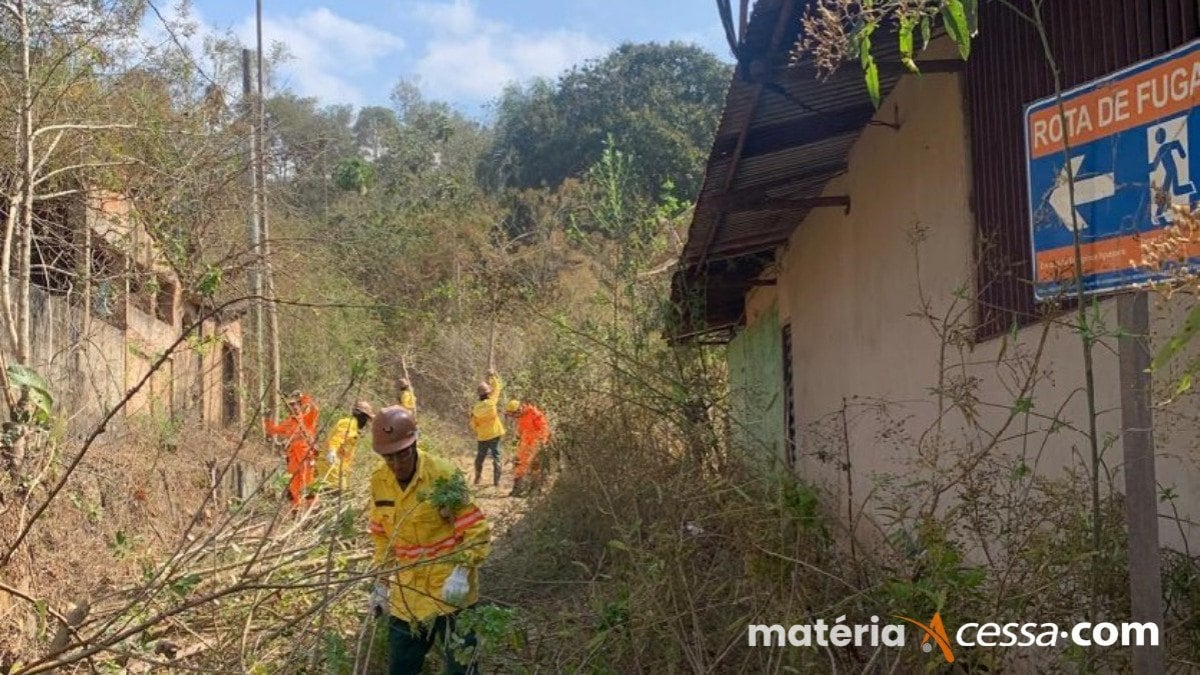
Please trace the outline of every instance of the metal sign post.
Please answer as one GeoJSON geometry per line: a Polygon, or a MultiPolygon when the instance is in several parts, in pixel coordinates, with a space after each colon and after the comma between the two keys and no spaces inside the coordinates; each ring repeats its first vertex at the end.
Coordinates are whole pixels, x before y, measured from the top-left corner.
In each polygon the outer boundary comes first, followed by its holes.
{"type": "MultiPolygon", "coordinates": [[[[1118,299],[1118,321],[1122,330],[1119,342],[1119,359],[1123,462],[1126,495],[1132,622],[1156,623],[1163,631],[1163,605],[1161,588],[1155,459],[1151,405],[1151,378],[1148,370],[1151,360],[1148,344],[1149,313],[1147,292],[1139,291],[1120,295],[1118,299]]],[[[1133,648],[1133,672],[1140,673],[1166,673],[1162,646],[1133,648]]]]}
{"type": "MultiPolygon", "coordinates": [[[[1132,621],[1157,624],[1161,646],[1134,648],[1134,673],[1164,673],[1162,641],[1163,613],[1159,552],[1158,507],[1151,406],[1148,301],[1144,287],[1169,275],[1168,271],[1148,269],[1141,264],[1143,245],[1161,237],[1171,218],[1167,203],[1193,207],[1200,198],[1200,40],[1028,106],[1025,111],[1025,139],[1035,296],[1040,301],[1071,295],[1076,285],[1076,226],[1078,231],[1085,294],[1124,292],[1118,299],[1120,384],[1122,412],[1122,441],[1127,515],[1132,621]]],[[[1190,257],[1182,267],[1200,273],[1200,257],[1190,257]]]]}

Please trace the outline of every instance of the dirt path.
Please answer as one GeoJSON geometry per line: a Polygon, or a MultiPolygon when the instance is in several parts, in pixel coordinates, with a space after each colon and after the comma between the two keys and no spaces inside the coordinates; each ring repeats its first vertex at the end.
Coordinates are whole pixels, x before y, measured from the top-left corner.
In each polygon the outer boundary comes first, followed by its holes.
{"type": "MultiPolygon", "coordinates": [[[[500,539],[528,512],[528,504],[526,498],[512,497],[508,496],[512,488],[512,448],[505,443],[501,455],[502,469],[500,486],[492,486],[492,468],[490,458],[485,462],[482,478],[479,485],[472,487],[472,492],[478,504],[492,524],[493,539],[500,539]]],[[[463,451],[452,454],[450,458],[465,473],[469,484],[474,480],[474,451],[463,451]]]]}

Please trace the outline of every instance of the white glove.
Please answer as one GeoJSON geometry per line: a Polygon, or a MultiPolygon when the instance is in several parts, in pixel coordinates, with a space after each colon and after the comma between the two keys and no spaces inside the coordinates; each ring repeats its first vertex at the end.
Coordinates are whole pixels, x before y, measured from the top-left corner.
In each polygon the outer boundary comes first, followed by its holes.
{"type": "Polygon", "coordinates": [[[328,464],[333,465],[338,465],[338,459],[336,453],[333,451],[329,451],[326,457],[328,464]]]}
{"type": "Polygon", "coordinates": [[[452,605],[459,605],[464,601],[470,590],[469,574],[467,568],[460,566],[455,566],[452,572],[445,582],[442,588],[442,600],[452,605]]]}
{"type": "Polygon", "coordinates": [[[387,584],[380,582],[376,582],[369,599],[369,612],[376,616],[382,616],[390,613],[390,596],[387,584]]]}

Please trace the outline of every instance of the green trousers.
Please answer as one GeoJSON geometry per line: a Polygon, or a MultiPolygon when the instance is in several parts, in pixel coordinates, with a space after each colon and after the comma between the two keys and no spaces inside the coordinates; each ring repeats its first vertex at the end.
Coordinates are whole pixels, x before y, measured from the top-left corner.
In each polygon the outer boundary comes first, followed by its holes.
{"type": "Polygon", "coordinates": [[[421,673],[428,651],[440,638],[444,649],[445,673],[449,675],[475,675],[479,672],[473,660],[476,638],[474,634],[454,635],[454,614],[437,617],[433,624],[414,627],[406,621],[393,616],[389,617],[389,650],[390,654],[389,675],[417,675],[421,673]],[[472,656],[470,665],[463,665],[459,663],[454,652],[454,645],[458,643],[460,656],[464,650],[472,656]]]}

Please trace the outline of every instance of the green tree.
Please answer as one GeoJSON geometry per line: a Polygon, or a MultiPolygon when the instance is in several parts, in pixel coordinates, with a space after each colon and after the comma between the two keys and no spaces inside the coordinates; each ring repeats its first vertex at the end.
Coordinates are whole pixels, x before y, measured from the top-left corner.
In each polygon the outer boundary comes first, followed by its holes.
{"type": "Polygon", "coordinates": [[[555,82],[540,80],[526,86],[509,86],[498,103],[495,138],[480,168],[480,180],[495,188],[557,187],[567,177],[580,176],[600,159],[609,135],[635,158],[634,173],[642,195],[657,196],[665,182],[671,182],[685,198],[692,198],[698,191],[730,74],[729,68],[711,54],[696,46],[673,42],[668,44],[624,44],[603,59],[570,69],[555,82]]]}
{"type": "Polygon", "coordinates": [[[316,99],[299,97],[289,91],[267,99],[269,159],[274,174],[270,179],[278,187],[283,187],[287,195],[296,206],[315,214],[322,214],[330,203],[332,188],[331,177],[334,169],[343,160],[358,155],[354,134],[351,128],[353,113],[350,106],[333,106],[319,107],[316,99]]]}
{"type": "Polygon", "coordinates": [[[366,195],[375,179],[375,174],[372,164],[360,157],[354,157],[341,161],[334,171],[334,182],[342,190],[356,192],[360,195],[366,195]]]}
{"type": "Polygon", "coordinates": [[[395,112],[391,109],[380,106],[366,106],[359,111],[353,127],[355,140],[361,153],[371,160],[376,160],[395,144],[400,128],[400,123],[395,112]]]}

